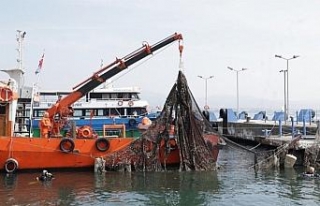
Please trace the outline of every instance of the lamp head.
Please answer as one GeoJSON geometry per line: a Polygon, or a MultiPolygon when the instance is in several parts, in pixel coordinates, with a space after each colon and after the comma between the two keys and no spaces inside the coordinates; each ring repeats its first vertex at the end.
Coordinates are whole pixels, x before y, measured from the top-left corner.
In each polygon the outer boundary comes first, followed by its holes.
{"type": "Polygon", "coordinates": [[[233,68],[228,66],[227,68],[231,70],[235,70],[233,68]]]}
{"type": "Polygon", "coordinates": [[[282,58],[282,56],[280,55],[275,55],[276,58],[282,58]]]}

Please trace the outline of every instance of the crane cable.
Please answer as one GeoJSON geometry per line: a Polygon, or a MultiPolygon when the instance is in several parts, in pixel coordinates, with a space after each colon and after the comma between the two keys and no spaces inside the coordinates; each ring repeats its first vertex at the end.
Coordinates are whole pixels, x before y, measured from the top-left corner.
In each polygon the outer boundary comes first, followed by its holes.
{"type": "MultiPolygon", "coordinates": [[[[150,59],[155,57],[156,56],[160,53],[169,48],[170,45],[171,47],[171,44],[170,44],[165,47],[159,50],[157,51],[159,52],[154,53],[144,60],[139,63],[135,64],[134,66],[130,67],[126,70],[123,70],[123,72],[118,77],[113,79],[113,81],[112,81],[106,85],[110,84],[114,83],[114,82],[135,69],[139,66],[150,60],[150,59]]],[[[183,49],[183,44],[182,46],[179,39],[179,46],[180,62],[181,62],[182,53],[183,49]]],[[[180,66],[179,67],[180,69],[180,66]]]]}

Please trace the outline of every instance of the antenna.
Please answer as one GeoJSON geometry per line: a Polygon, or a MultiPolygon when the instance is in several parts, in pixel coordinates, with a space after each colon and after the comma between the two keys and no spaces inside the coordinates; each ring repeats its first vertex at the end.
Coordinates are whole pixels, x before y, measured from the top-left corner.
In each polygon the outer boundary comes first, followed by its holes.
{"type": "Polygon", "coordinates": [[[24,44],[22,44],[25,37],[26,33],[25,31],[22,32],[21,30],[17,30],[16,41],[17,39],[18,45],[18,49],[17,47],[18,55],[17,61],[18,65],[18,68],[21,70],[23,70],[23,58],[22,45],[24,44]]]}

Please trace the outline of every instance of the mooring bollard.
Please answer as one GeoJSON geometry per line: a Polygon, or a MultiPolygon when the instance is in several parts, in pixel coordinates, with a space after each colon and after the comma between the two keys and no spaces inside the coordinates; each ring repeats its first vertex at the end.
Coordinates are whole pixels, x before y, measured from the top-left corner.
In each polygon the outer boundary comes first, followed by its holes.
{"type": "Polygon", "coordinates": [[[306,122],[304,117],[303,119],[303,132],[304,138],[306,135],[306,122]]]}
{"type": "Polygon", "coordinates": [[[292,138],[294,138],[294,120],[292,116],[290,116],[291,122],[291,130],[292,138]]]}
{"type": "Polygon", "coordinates": [[[279,135],[281,138],[282,134],[282,123],[280,118],[279,120],[279,135]]]}

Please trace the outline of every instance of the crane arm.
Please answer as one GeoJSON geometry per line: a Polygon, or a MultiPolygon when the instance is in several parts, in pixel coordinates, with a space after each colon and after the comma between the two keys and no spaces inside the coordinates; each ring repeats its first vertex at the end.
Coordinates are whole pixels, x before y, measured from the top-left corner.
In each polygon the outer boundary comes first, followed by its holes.
{"type": "MultiPolygon", "coordinates": [[[[120,59],[116,59],[115,61],[108,65],[104,67],[100,70],[94,73],[94,75],[76,86],[73,92],[63,98],[58,102],[51,107],[47,111],[49,115],[49,118],[53,120],[56,114],[63,116],[68,113],[68,108],[74,103],[84,96],[89,92],[100,85],[104,82],[130,66],[148,56],[154,52],[168,45],[173,42],[178,40],[182,40],[182,34],[175,33],[151,46],[146,43],[139,49],[120,59]]],[[[53,125],[53,129],[59,131],[61,125],[53,125]]]]}

